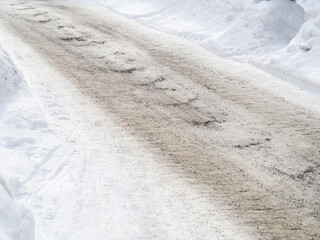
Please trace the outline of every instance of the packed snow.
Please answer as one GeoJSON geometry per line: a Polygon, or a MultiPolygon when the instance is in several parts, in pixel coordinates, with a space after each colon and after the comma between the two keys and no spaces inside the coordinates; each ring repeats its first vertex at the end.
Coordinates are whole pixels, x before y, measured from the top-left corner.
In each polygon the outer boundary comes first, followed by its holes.
{"type": "Polygon", "coordinates": [[[320,92],[320,2],[316,0],[300,0],[296,1],[282,0],[228,0],[224,1],[216,0],[161,0],[95,0],[95,2],[128,17],[165,32],[193,41],[216,54],[242,62],[249,63],[312,92],[320,92]]]}
{"type": "MultiPolygon", "coordinates": [[[[168,229],[175,232],[177,237],[183,234],[179,229],[181,225],[188,229],[191,222],[187,219],[197,219],[197,212],[205,214],[208,209],[216,216],[211,219],[213,228],[199,227],[195,234],[210,233],[212,238],[226,235],[234,236],[232,232],[217,232],[224,224],[232,225],[216,212],[203,204],[183,183],[167,178],[167,169],[161,169],[152,162],[150,154],[142,151],[135,153],[135,149],[142,149],[137,143],[115,126],[110,119],[91,119],[86,116],[97,115],[84,100],[77,101],[68,99],[68,90],[59,94],[57,89],[72,89],[59,83],[52,91],[47,87],[48,82],[58,83],[51,71],[37,70],[37,63],[41,66],[42,62],[25,56],[33,56],[33,52],[16,48],[15,39],[8,38],[3,28],[0,37],[0,235],[0,240],[67,239],[79,239],[83,237],[94,239],[103,239],[107,236],[113,239],[132,239],[143,238],[148,230],[140,229],[136,223],[143,220],[145,215],[150,215],[144,224],[152,228],[152,220],[166,220],[171,226],[161,225],[158,234],[166,238],[168,229]],[[77,111],[71,108],[66,110],[59,103],[58,98],[66,101],[70,106],[81,103],[84,107],[77,111]],[[15,57],[15,63],[2,48],[5,42],[15,57]],[[88,156],[98,147],[103,150],[95,152],[94,159],[88,160],[88,156]],[[169,212],[162,207],[163,202],[176,211],[169,212]],[[167,188],[170,184],[169,180],[174,181],[178,187],[167,188]],[[195,212],[189,212],[183,207],[186,203],[195,212]],[[89,172],[85,173],[84,166],[89,163],[91,167],[89,172]],[[18,69],[19,61],[23,65],[24,73],[18,69]],[[186,187],[190,193],[189,199],[184,194],[186,187]],[[101,216],[101,211],[105,211],[105,215],[101,216]],[[124,232],[124,227],[131,230],[124,232]],[[109,220],[109,226],[104,225],[109,220]]],[[[310,91],[320,93],[320,2],[316,0],[298,0],[297,3],[286,0],[225,0],[94,0],[98,3],[126,16],[165,32],[190,40],[217,54],[242,62],[250,63],[310,91]]],[[[233,225],[230,229],[236,229],[233,225]]]]}
{"type": "Polygon", "coordinates": [[[13,240],[92,239],[96,240],[113,239],[177,239],[182,236],[190,240],[199,237],[203,239],[243,239],[251,239],[244,230],[230,220],[236,217],[231,215],[225,216],[214,204],[206,202],[196,191],[164,165],[159,163],[154,155],[144,148],[141,143],[116,124],[110,116],[106,116],[100,109],[84,96],[66,79],[41,58],[35,51],[10,34],[4,26],[0,26],[0,45],[9,54],[1,53],[1,85],[6,87],[1,96],[7,101],[1,101],[0,130],[0,177],[4,180],[4,184],[0,184],[0,234],[0,240],[13,240]]]}

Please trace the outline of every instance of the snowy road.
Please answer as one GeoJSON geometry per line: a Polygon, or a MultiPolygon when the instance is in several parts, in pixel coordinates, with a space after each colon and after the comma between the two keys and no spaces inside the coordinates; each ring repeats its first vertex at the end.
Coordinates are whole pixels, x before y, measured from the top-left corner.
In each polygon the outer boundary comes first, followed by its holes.
{"type": "MultiPolygon", "coordinates": [[[[110,12],[56,1],[28,1],[24,2],[0,1],[1,44],[6,42],[7,48],[29,75],[38,98],[49,117],[56,127],[68,137],[69,143],[77,153],[79,164],[73,164],[68,173],[76,171],[72,179],[78,182],[68,196],[59,196],[60,204],[51,203],[55,211],[45,221],[39,220],[46,208],[40,208],[35,215],[37,239],[316,239],[320,238],[320,188],[319,160],[320,154],[320,111],[317,96],[307,96],[302,92],[278,82],[267,75],[252,68],[217,58],[195,45],[146,28],[110,12]]],[[[49,178],[60,178],[59,173],[49,178]]]]}

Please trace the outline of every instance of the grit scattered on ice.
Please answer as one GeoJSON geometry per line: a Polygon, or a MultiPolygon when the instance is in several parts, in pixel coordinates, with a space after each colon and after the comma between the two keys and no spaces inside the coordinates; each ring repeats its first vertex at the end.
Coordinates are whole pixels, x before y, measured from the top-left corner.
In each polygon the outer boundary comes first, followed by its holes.
{"type": "Polygon", "coordinates": [[[130,0],[94,0],[99,3],[119,13],[160,30],[192,41],[219,55],[231,58],[241,62],[250,63],[312,92],[320,92],[320,0],[299,0],[295,3],[288,0],[228,0],[224,1],[218,0],[130,0]]]}

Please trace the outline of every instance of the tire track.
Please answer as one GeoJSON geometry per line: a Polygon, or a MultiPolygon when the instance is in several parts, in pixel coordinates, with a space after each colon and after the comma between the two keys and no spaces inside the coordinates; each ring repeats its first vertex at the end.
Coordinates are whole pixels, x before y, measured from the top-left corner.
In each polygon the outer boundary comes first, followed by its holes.
{"type": "Polygon", "coordinates": [[[35,2],[22,11],[14,5],[4,7],[1,11],[1,20],[9,24],[16,33],[23,38],[75,84],[79,89],[108,114],[113,115],[117,122],[158,156],[158,161],[162,162],[179,174],[181,178],[189,182],[209,201],[218,202],[222,212],[231,219],[236,215],[236,221],[257,239],[318,239],[320,235],[319,216],[319,178],[320,120],[318,116],[247,82],[216,72],[214,66],[206,65],[202,62],[188,56],[193,52],[178,44],[168,47],[164,41],[126,29],[120,20],[102,19],[84,9],[50,3],[39,3],[35,2]],[[54,21],[40,22],[39,17],[43,19],[58,19],[54,21]],[[36,15],[40,11],[45,14],[36,15]]]}

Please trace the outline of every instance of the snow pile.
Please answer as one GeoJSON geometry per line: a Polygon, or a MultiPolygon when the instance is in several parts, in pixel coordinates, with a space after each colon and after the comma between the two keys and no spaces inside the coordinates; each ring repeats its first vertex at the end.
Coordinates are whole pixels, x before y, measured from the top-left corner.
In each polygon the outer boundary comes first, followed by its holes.
{"type": "Polygon", "coordinates": [[[262,1],[256,4],[248,5],[244,6],[243,10],[235,16],[230,17],[226,19],[234,19],[225,30],[222,30],[218,35],[210,37],[204,44],[206,47],[215,46],[221,51],[230,56],[247,55],[261,55],[265,53],[276,51],[284,47],[289,43],[291,39],[295,37],[304,21],[304,13],[301,7],[287,0],[275,0],[271,1],[262,1]]]}
{"type": "Polygon", "coordinates": [[[294,82],[309,90],[316,90],[313,88],[320,88],[320,66],[319,55],[320,41],[319,37],[320,27],[320,2],[316,0],[298,0],[297,2],[286,0],[196,0],[96,0],[94,1],[119,13],[160,30],[192,41],[219,55],[232,58],[238,61],[250,63],[278,76],[294,82]]]}
{"type": "MultiPolygon", "coordinates": [[[[10,159],[4,150],[4,147],[10,147],[4,143],[6,136],[3,134],[7,131],[1,128],[0,145],[0,222],[0,240],[30,240],[34,239],[34,228],[33,217],[30,211],[19,202],[19,205],[3,179],[9,179],[9,182],[18,183],[10,177],[10,166],[6,165],[10,160],[10,159]]],[[[20,80],[20,78],[10,61],[7,55],[0,49],[0,120],[2,120],[7,107],[10,103],[10,101],[20,80]]]]}
{"type": "Polygon", "coordinates": [[[302,86],[309,85],[309,89],[319,92],[320,80],[320,2],[313,0],[301,0],[297,2],[305,8],[305,21],[297,34],[286,47],[274,53],[264,55],[259,60],[266,66],[272,66],[273,68],[286,73],[291,73],[289,77],[297,80],[295,82],[302,86]]]}

